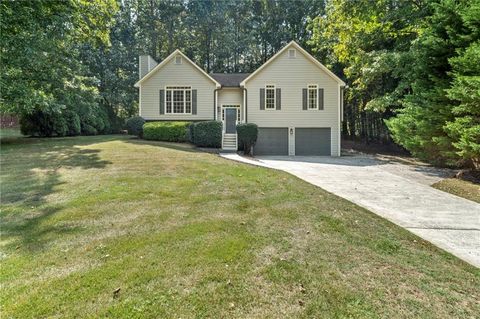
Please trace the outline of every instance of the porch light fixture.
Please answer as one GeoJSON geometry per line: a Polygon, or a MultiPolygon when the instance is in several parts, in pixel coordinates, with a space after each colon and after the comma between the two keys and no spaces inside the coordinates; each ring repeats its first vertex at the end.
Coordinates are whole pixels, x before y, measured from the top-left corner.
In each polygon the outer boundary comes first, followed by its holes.
{"type": "Polygon", "coordinates": [[[290,135],[293,135],[293,128],[290,128],[290,135]]]}

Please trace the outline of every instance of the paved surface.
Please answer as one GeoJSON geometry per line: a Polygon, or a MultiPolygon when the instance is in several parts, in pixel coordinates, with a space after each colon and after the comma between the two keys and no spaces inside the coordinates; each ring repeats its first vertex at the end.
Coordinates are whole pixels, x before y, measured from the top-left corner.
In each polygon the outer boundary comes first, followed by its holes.
{"type": "Polygon", "coordinates": [[[344,156],[340,157],[287,157],[273,156],[250,159],[234,154],[221,154],[221,156],[234,160],[261,166],[273,168],[288,172],[302,179],[359,205],[403,227],[443,249],[480,268],[480,204],[450,194],[436,189],[429,185],[444,178],[447,171],[419,165],[408,165],[386,159],[365,155],[344,156]]]}

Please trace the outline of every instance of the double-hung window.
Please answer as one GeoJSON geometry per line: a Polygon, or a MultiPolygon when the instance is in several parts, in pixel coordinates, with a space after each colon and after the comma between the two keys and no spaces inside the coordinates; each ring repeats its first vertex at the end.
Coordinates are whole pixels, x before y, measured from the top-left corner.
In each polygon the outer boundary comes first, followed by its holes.
{"type": "Polygon", "coordinates": [[[313,110],[319,109],[318,108],[318,85],[308,85],[308,102],[307,100],[308,109],[313,110]]]}
{"type": "Polygon", "coordinates": [[[269,110],[275,109],[276,105],[275,94],[275,85],[266,85],[265,90],[265,109],[271,109],[269,110]]]}
{"type": "Polygon", "coordinates": [[[190,86],[167,86],[165,92],[166,92],[165,107],[165,113],[170,114],[192,114],[192,108],[191,93],[192,91],[190,86]]]}

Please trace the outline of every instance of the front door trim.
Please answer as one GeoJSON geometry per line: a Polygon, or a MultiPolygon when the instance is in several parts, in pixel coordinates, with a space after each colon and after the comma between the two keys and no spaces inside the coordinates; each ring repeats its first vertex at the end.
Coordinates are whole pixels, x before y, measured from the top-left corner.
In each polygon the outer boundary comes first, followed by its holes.
{"type": "MultiPolygon", "coordinates": [[[[236,110],[235,125],[236,126],[239,122],[240,109],[240,105],[238,104],[222,104],[221,111],[221,118],[223,125],[223,132],[225,135],[226,131],[226,115],[225,113],[226,109],[234,109],[236,110]]],[[[234,133],[229,133],[232,134],[236,134],[236,132],[234,133]]]]}

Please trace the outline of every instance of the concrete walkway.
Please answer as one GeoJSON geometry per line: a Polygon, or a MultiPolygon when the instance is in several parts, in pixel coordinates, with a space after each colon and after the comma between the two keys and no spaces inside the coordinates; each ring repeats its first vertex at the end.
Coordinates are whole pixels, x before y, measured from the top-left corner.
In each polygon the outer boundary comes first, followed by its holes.
{"type": "Polygon", "coordinates": [[[332,157],[301,157],[271,156],[252,159],[229,153],[220,155],[229,159],[251,164],[282,170],[292,174],[304,180],[361,206],[403,227],[443,249],[480,268],[480,204],[450,194],[429,186],[445,177],[445,171],[421,165],[410,165],[366,155],[343,156],[338,158],[332,157]]]}

